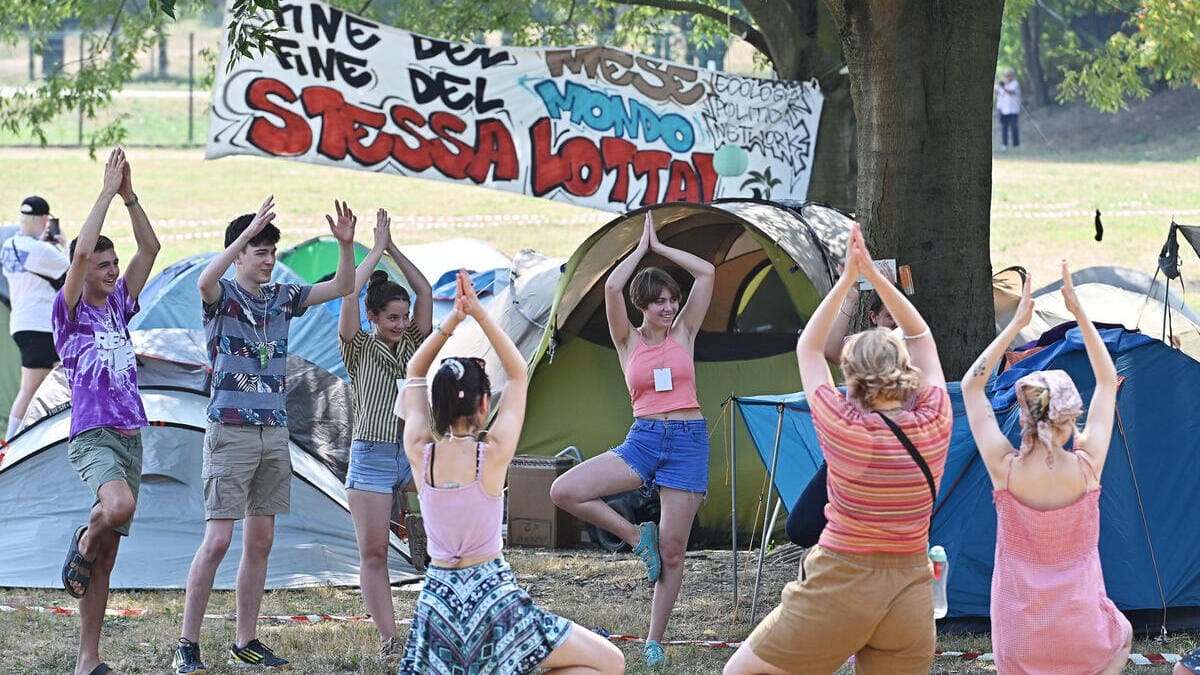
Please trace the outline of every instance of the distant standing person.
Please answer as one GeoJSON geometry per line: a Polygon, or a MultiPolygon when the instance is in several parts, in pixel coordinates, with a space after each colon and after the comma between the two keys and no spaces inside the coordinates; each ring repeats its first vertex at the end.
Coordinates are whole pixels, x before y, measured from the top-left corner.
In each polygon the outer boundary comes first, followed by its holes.
{"type": "Polygon", "coordinates": [[[142,449],[140,430],[148,422],[138,390],[135,357],[127,322],[140,310],[137,301],[161,247],[132,187],[130,169],[122,149],[111,152],[104,171],[103,190],[70,247],[70,267],[63,287],[53,298],[52,312],[55,343],[61,353],[73,400],[67,459],[96,496],[87,523],[74,530],[62,570],[63,586],[71,596],[79,598],[80,636],[74,675],[103,675],[112,669],[99,658],[99,640],[109,593],[109,582],[122,535],[128,537],[141,483],[142,449]],[[128,209],[137,249],[122,278],[113,242],[99,233],[112,199],[119,195],[128,209]]]}
{"type": "Polygon", "coordinates": [[[1006,150],[1009,145],[1009,136],[1011,131],[1012,148],[1020,146],[1018,118],[1021,107],[1021,91],[1019,83],[1015,78],[1015,72],[1013,68],[1006,68],[1003,74],[1002,81],[998,82],[994,89],[997,97],[997,110],[1000,118],[1002,137],[1002,149],[1006,150]]]}
{"type": "Polygon", "coordinates": [[[21,378],[19,391],[12,404],[5,439],[10,438],[18,429],[36,390],[59,359],[51,332],[51,306],[56,293],[63,285],[69,262],[61,248],[64,240],[46,200],[38,196],[29,196],[20,206],[19,231],[1,245],[0,256],[8,283],[11,304],[10,331],[21,355],[21,378]]]}
{"type": "MultiPolygon", "coordinates": [[[[397,520],[404,524],[408,492],[416,492],[411,466],[403,448],[404,422],[393,413],[397,382],[406,377],[408,362],[432,330],[432,288],[424,276],[391,240],[389,213],[379,208],[374,233],[374,245],[356,269],[353,293],[342,299],[339,318],[339,348],[352,385],[353,431],[349,464],[345,483],[360,556],[360,587],[366,605],[380,634],[379,657],[385,661],[401,658],[405,646],[397,636],[388,567],[389,520],[393,514],[393,496],[398,489],[404,505],[397,520]],[[386,250],[414,289],[415,299],[397,282],[389,279],[387,271],[375,269],[386,250]],[[365,304],[372,331],[362,330],[358,297],[365,285],[365,304]]],[[[420,533],[403,530],[412,551],[425,549],[420,533]]]]}
{"type": "Polygon", "coordinates": [[[289,323],[308,308],[347,294],[353,289],[355,216],[344,203],[335,203],[337,218],[326,216],[340,252],[334,278],[312,285],[271,283],[280,231],[272,222],[275,217],[273,197],[268,197],[257,212],[236,217],[225,230],[225,249],[210,261],[198,279],[213,374],[203,451],[205,536],[192,561],[187,581],[182,633],[171,664],[179,675],[207,672],[200,656],[199,633],[218,567],[229,548],[236,520],[243,520],[243,544],[236,582],[236,634],[228,652],[229,664],[283,669],[291,666],[256,638],[256,624],[265,586],[268,558],[273,544],[275,517],[289,512],[292,468],[288,443],[286,371],[289,323]],[[236,265],[233,279],[222,278],[231,264],[236,265]]]}

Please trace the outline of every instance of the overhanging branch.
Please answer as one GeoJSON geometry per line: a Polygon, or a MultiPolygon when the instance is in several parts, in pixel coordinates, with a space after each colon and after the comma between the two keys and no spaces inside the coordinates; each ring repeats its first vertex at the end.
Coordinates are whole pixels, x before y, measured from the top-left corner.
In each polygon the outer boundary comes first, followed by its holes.
{"type": "Polygon", "coordinates": [[[769,59],[771,55],[764,36],[750,24],[731,13],[725,12],[718,8],[686,0],[607,0],[616,4],[643,6],[701,15],[728,26],[731,32],[744,40],[769,59]]]}

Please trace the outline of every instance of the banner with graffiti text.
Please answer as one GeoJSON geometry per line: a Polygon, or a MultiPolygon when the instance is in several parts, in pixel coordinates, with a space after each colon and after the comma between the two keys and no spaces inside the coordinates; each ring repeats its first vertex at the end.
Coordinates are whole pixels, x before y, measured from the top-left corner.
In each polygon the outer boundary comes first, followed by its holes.
{"type": "Polygon", "coordinates": [[[807,193],[822,98],[811,84],[747,78],[676,64],[606,47],[516,48],[448,42],[381,25],[319,2],[283,2],[276,16],[283,30],[276,53],[238,60],[230,71],[218,65],[206,157],[247,154],[400,175],[461,182],[617,212],[662,202],[699,201],[735,196],[801,200],[807,193]]]}

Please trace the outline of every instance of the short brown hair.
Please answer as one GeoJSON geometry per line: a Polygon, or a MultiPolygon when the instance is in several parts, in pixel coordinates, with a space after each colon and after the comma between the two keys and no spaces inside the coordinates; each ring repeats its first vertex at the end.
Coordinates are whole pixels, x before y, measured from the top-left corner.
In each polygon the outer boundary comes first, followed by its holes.
{"type": "Polygon", "coordinates": [[[864,408],[873,407],[880,400],[906,401],[919,389],[922,375],[921,370],[912,364],[910,356],[904,343],[891,331],[880,328],[872,328],[851,337],[842,348],[841,368],[846,380],[848,397],[864,408]]]}
{"type": "Polygon", "coordinates": [[[658,267],[646,267],[637,272],[631,281],[629,292],[631,301],[637,309],[644,310],[655,300],[659,297],[664,289],[668,290],[673,298],[677,300],[682,298],[682,292],[680,286],[670,274],[658,267]]]}

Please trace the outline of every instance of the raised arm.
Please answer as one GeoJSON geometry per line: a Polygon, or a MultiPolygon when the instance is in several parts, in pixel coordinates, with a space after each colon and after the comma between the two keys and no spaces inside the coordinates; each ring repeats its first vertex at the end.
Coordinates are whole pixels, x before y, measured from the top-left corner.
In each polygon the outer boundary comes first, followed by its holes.
{"type": "Polygon", "coordinates": [[[358,298],[390,242],[390,219],[384,209],[378,209],[376,226],[373,231],[374,243],[372,248],[355,270],[353,291],[344,297],[339,312],[339,336],[342,342],[350,343],[361,327],[361,315],[358,298]]]}
{"type": "Polygon", "coordinates": [[[429,282],[417,267],[406,257],[389,237],[387,251],[400,269],[413,291],[414,295],[411,308],[413,321],[422,336],[429,336],[432,330],[433,296],[432,288],[429,282]]]}
{"type": "Polygon", "coordinates": [[[126,161],[122,182],[118,192],[129,211],[137,249],[126,268],[125,278],[128,291],[132,298],[137,299],[145,285],[161,246],[137,195],[133,190],[130,164],[126,161]]]}
{"type": "Polygon", "coordinates": [[[119,147],[110,152],[104,169],[102,190],[84,222],[76,239],[75,253],[70,263],[62,290],[69,314],[73,317],[82,294],[84,280],[89,270],[91,258],[112,198],[117,195],[123,180],[126,164],[124,153],[119,147]]]}
{"type": "Polygon", "coordinates": [[[611,271],[605,282],[604,291],[607,322],[614,345],[622,355],[628,352],[627,347],[634,327],[629,320],[625,302],[624,289],[642,259],[650,249],[650,242],[653,225],[649,212],[645,218],[642,236],[634,250],[611,271]]]}
{"type": "Polygon", "coordinates": [[[1110,443],[1115,412],[1118,378],[1114,363],[1098,331],[1088,318],[1076,295],[1066,260],[1062,260],[1063,285],[1061,291],[1066,307],[1076,318],[1095,379],[1095,387],[1089,407],[1085,426],[1076,441],[1076,447],[1085,452],[1091,460],[1097,475],[1102,472],[1110,443]]]}
{"type": "MultiPolygon", "coordinates": [[[[404,412],[404,444],[411,463],[420,459],[419,448],[434,439],[431,427],[427,379],[431,365],[449,337],[466,316],[463,306],[463,299],[460,293],[456,298],[453,309],[443,319],[441,323],[420,346],[409,361],[407,368],[408,380],[402,392],[402,408],[404,412]]],[[[419,462],[411,465],[419,466],[419,462]]]]}
{"type": "Polygon", "coordinates": [[[849,331],[850,322],[857,305],[859,294],[856,284],[852,284],[839,308],[838,313],[835,317],[824,345],[824,355],[828,364],[836,366],[840,364],[842,348],[849,331]]]}
{"type": "Polygon", "coordinates": [[[913,363],[922,370],[922,386],[946,387],[945,378],[932,334],[927,323],[908,299],[878,269],[871,261],[870,254],[867,250],[860,231],[856,230],[850,245],[858,247],[865,260],[862,273],[873,285],[884,305],[890,312],[900,328],[913,363]]]}
{"type": "Polygon", "coordinates": [[[493,493],[502,488],[504,475],[516,449],[523,425],[526,405],[528,374],[526,361],[512,340],[481,305],[469,276],[464,269],[459,272],[459,287],[464,311],[478,323],[496,354],[507,379],[502,402],[488,433],[488,441],[492,451],[489,455],[488,471],[499,481],[493,481],[493,493]]]}
{"type": "Polygon", "coordinates": [[[1013,452],[1013,447],[1000,428],[985,390],[985,385],[1008,346],[1022,329],[1029,324],[1032,317],[1034,304],[1031,295],[1031,276],[1025,275],[1022,298],[1010,323],[991,343],[962,377],[961,388],[970,428],[978,450],[991,477],[994,485],[1001,485],[1004,475],[1004,459],[1013,452]]]}
{"type": "MultiPolygon", "coordinates": [[[[843,271],[831,290],[821,301],[802,331],[797,342],[796,355],[803,387],[807,395],[812,396],[822,384],[834,385],[825,355],[825,345],[828,340],[841,305],[856,282],[861,267],[860,252],[849,245],[843,271]]],[[[851,238],[859,233],[859,225],[854,223],[851,238]]]]}
{"type": "Polygon", "coordinates": [[[650,250],[660,255],[681,267],[693,277],[694,281],[686,303],[680,311],[677,321],[686,330],[688,339],[693,340],[700,330],[711,301],[715,275],[715,267],[706,260],[685,251],[665,245],[657,237],[649,211],[647,214],[647,221],[649,225],[650,250]]]}
{"type": "Polygon", "coordinates": [[[205,305],[210,305],[220,300],[220,288],[219,281],[242,250],[253,239],[275,218],[273,195],[270,195],[262,204],[249,224],[238,238],[212,259],[198,277],[197,285],[205,305]]]}
{"type": "Polygon", "coordinates": [[[335,208],[338,216],[336,222],[330,214],[326,215],[331,233],[338,242],[339,250],[338,264],[333,278],[314,284],[303,304],[307,307],[318,305],[338,297],[345,296],[354,290],[355,276],[354,253],[353,245],[356,217],[344,201],[340,202],[335,201],[335,208]]]}

